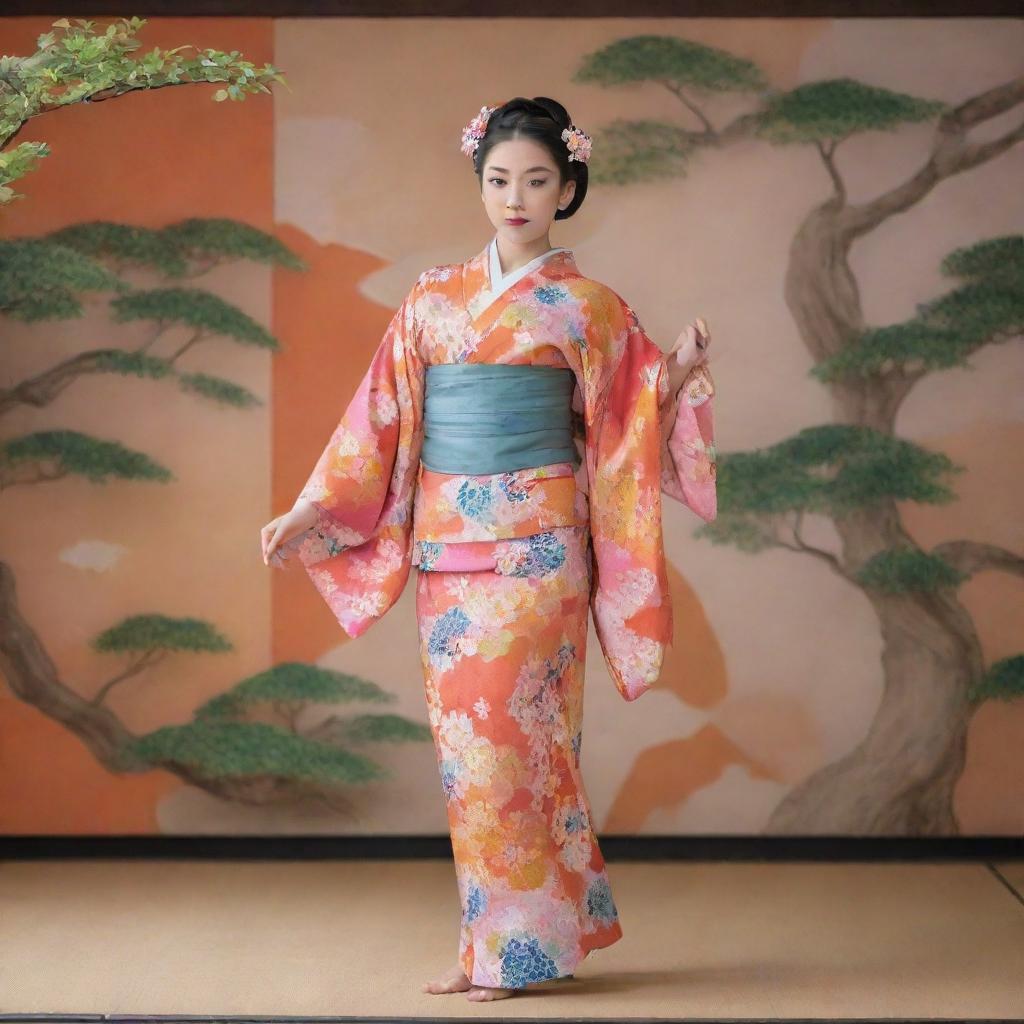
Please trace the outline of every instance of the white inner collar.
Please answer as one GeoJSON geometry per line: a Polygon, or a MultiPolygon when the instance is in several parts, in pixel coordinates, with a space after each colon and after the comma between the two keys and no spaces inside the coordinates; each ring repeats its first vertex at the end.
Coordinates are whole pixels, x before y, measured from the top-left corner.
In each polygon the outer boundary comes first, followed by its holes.
{"type": "Polygon", "coordinates": [[[569,251],[567,247],[554,247],[536,257],[526,264],[502,276],[497,247],[497,236],[493,237],[489,249],[489,263],[490,289],[492,295],[496,295],[505,290],[531,271],[556,252],[569,251]]]}

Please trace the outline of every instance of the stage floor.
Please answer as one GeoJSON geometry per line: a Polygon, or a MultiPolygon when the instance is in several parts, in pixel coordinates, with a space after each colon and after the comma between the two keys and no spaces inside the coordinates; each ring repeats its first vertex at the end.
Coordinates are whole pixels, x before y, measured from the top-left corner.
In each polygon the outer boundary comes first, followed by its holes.
{"type": "Polygon", "coordinates": [[[908,1018],[1024,1018],[1024,863],[943,863],[611,862],[607,868],[625,935],[617,944],[589,954],[572,979],[545,983],[495,1003],[470,1003],[463,994],[426,995],[420,985],[457,962],[459,912],[453,864],[447,861],[45,861],[0,862],[0,1015],[77,1014],[244,1018],[437,1020],[445,1018],[658,1020],[908,1018]]]}

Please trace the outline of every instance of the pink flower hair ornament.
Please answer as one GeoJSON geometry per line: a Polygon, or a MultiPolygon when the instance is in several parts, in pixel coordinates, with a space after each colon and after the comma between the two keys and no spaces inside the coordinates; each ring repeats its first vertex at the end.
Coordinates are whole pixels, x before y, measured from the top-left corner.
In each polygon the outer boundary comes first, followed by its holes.
{"type": "MultiPolygon", "coordinates": [[[[461,151],[472,158],[486,133],[490,116],[501,105],[489,106],[485,105],[462,131],[461,151]]],[[[568,159],[586,164],[590,158],[592,141],[590,136],[573,124],[561,132],[561,139],[566,142],[569,153],[568,159]]]]}
{"type": "Polygon", "coordinates": [[[472,156],[486,133],[488,122],[491,115],[498,107],[485,105],[463,130],[462,137],[461,151],[467,155],[472,156]]]}
{"type": "Polygon", "coordinates": [[[566,142],[569,150],[569,160],[574,160],[587,164],[591,154],[591,137],[574,125],[570,125],[570,128],[563,130],[560,137],[566,142]]]}

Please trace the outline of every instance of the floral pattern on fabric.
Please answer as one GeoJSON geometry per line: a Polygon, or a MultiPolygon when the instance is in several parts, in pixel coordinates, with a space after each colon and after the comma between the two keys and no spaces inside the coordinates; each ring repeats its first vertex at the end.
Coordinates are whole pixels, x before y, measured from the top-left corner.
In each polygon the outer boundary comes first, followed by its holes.
{"type": "Polygon", "coordinates": [[[577,501],[574,467],[570,462],[484,475],[446,474],[427,470],[421,462],[418,488],[414,501],[415,537],[418,542],[460,542],[526,536],[557,526],[566,526],[586,523],[586,505],[577,501]]]}
{"type": "Polygon", "coordinates": [[[428,710],[451,833],[462,911],[459,962],[473,984],[516,988],[572,973],[589,951],[613,944],[623,935],[580,771],[586,642],[590,573],[586,526],[510,542],[519,556],[506,576],[489,571],[420,573],[416,582],[416,609],[428,710]]]}
{"type": "Polygon", "coordinates": [[[613,290],[580,274],[570,251],[557,251],[495,294],[486,250],[466,262],[423,272],[393,317],[364,378],[300,492],[317,506],[317,523],[293,542],[300,560],[346,633],[358,637],[395,604],[415,564],[416,616],[427,708],[450,830],[461,906],[459,960],[474,985],[514,988],[573,973],[588,952],[618,942],[622,930],[581,773],[583,686],[590,611],[608,670],[622,698],[634,701],[656,683],[672,633],[672,610],[662,538],[662,494],[673,496],[706,520],[715,516],[715,474],[711,408],[714,389],[705,366],[694,369],[678,396],[670,396],[665,356],[643,330],[634,312],[613,290]],[[579,462],[478,476],[432,472],[421,464],[425,368],[432,365],[467,361],[568,367],[575,377],[572,405],[579,462]]]}
{"type": "Polygon", "coordinates": [[[705,521],[713,521],[717,515],[717,471],[713,411],[714,382],[707,365],[697,365],[688,375],[680,391],[662,412],[662,463],[661,484],[663,492],[686,505],[705,521]]]}
{"type": "Polygon", "coordinates": [[[321,518],[299,545],[299,558],[347,634],[358,636],[395,604],[415,563],[423,572],[497,566],[502,542],[589,524],[595,569],[592,605],[596,630],[613,680],[624,699],[635,700],[656,681],[673,628],[661,533],[663,492],[678,499],[706,518],[712,514],[715,483],[709,397],[699,406],[669,396],[665,356],[643,330],[633,310],[612,289],[580,274],[571,251],[559,250],[497,295],[490,293],[487,250],[464,262],[425,270],[394,315],[372,363],[300,494],[317,504],[321,518]],[[579,462],[484,477],[434,473],[421,465],[425,366],[469,360],[486,363],[528,363],[572,370],[579,462]]]}

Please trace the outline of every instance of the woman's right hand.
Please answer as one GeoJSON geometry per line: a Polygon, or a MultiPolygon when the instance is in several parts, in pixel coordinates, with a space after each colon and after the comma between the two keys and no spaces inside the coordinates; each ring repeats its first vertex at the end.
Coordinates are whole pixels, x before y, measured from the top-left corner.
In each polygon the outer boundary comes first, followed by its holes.
{"type": "Polygon", "coordinates": [[[305,499],[298,499],[290,511],[272,520],[261,529],[261,546],[264,563],[269,566],[273,557],[283,562],[284,557],[279,549],[290,540],[312,527],[318,520],[318,510],[312,502],[305,499]]]}

